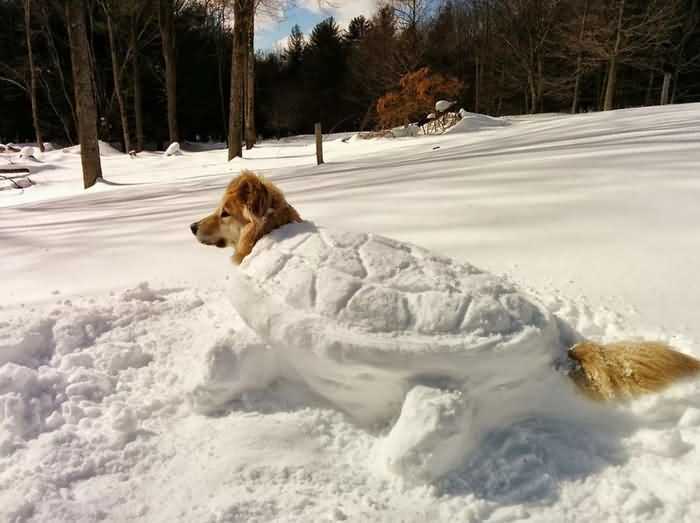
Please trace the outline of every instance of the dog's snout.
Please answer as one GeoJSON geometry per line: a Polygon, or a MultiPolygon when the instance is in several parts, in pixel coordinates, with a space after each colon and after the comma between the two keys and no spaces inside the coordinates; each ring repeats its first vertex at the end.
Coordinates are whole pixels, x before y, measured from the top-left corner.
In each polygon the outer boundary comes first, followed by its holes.
{"type": "Polygon", "coordinates": [[[190,229],[192,233],[192,234],[196,235],[199,227],[198,221],[190,225],[190,229]]]}

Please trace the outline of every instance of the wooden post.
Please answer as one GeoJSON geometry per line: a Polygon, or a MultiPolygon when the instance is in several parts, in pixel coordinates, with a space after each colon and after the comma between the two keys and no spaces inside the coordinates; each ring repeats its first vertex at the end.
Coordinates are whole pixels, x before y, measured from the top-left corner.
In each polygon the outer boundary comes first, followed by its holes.
{"type": "Polygon", "coordinates": [[[322,133],[322,128],[320,122],[315,124],[316,151],[317,159],[317,164],[320,165],[324,163],[323,156],[322,133]]]}
{"type": "Polygon", "coordinates": [[[671,83],[672,73],[665,71],[664,74],[662,90],[661,95],[660,105],[667,105],[669,102],[670,87],[671,83]]]}

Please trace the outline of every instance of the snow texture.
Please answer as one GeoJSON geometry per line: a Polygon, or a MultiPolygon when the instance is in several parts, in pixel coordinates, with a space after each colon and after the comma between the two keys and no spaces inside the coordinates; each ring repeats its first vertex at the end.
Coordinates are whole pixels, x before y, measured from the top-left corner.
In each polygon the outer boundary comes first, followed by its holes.
{"type": "MultiPolygon", "coordinates": [[[[100,155],[102,157],[121,156],[123,153],[108,143],[100,140],[98,144],[100,155]]],[[[81,150],[80,145],[76,145],[61,150],[65,153],[76,155],[80,155],[81,150]]]]}
{"type": "Polygon", "coordinates": [[[445,133],[462,133],[479,131],[479,130],[492,128],[503,127],[508,125],[507,121],[500,118],[497,118],[486,115],[468,112],[461,108],[459,114],[461,120],[452,127],[448,129],[445,133]]]}
{"type": "Polygon", "coordinates": [[[172,142],[164,152],[164,156],[168,157],[173,156],[181,155],[182,153],[181,154],[180,144],[177,142],[172,142]]]}
{"type": "Polygon", "coordinates": [[[438,382],[469,389],[469,395],[490,396],[495,389],[514,388],[529,376],[550,372],[557,361],[565,358],[566,342],[562,342],[557,322],[544,306],[532,300],[502,278],[485,273],[468,264],[459,264],[420,248],[372,234],[347,233],[317,228],[311,223],[286,225],[263,238],[241,266],[242,274],[232,278],[231,298],[243,320],[278,354],[284,368],[302,380],[310,389],[366,426],[396,418],[406,393],[414,384],[438,382]]]}
{"type": "Polygon", "coordinates": [[[436,112],[441,113],[443,113],[449,110],[455,103],[454,101],[440,100],[435,103],[435,108],[436,112]]]}
{"type": "Polygon", "coordinates": [[[545,115],[502,118],[509,125],[465,133],[344,142],[352,133],[325,136],[326,165],[316,167],[313,135],[263,142],[230,163],[223,147],[185,154],[175,162],[156,152],[102,154],[103,172],[110,183],[83,192],[79,155],[47,150],[37,162],[15,158],[20,146],[2,156],[32,170],[33,187],[0,192],[0,522],[120,522],[463,521],[467,522],[552,521],[700,521],[700,387],[693,381],[626,405],[601,407],[578,396],[553,364],[565,340],[579,334],[601,342],[636,337],[666,341],[682,351],[698,355],[700,183],[700,105],[669,106],[571,116],[545,115]],[[263,244],[246,267],[232,268],[228,252],[197,245],[187,225],[212,210],[230,178],[243,168],[257,170],[279,185],[304,218],[329,228],[303,232],[284,240],[288,257],[278,267],[272,246],[263,244]],[[519,305],[497,300],[484,310],[487,328],[454,319],[460,297],[469,296],[484,306],[492,296],[519,295],[543,315],[540,334],[519,305]],[[448,368],[448,342],[460,333],[472,341],[456,348],[465,368],[448,368]],[[256,301],[263,317],[281,319],[274,326],[258,326],[237,300],[256,301]],[[231,291],[261,276],[265,266],[271,278],[238,299],[231,291]],[[320,334],[339,345],[321,345],[296,343],[320,334]],[[353,405],[354,390],[364,378],[373,378],[353,405]],[[483,360],[473,351],[480,336],[487,340],[483,360]],[[528,334],[546,342],[544,347],[522,345],[528,334]],[[299,276],[298,284],[285,287],[284,270],[299,276]],[[437,353],[426,353],[428,337],[439,341],[437,353]],[[494,379],[472,387],[468,376],[494,379]],[[366,250],[352,238],[378,241],[366,250]],[[471,287],[472,278],[501,287],[471,287]],[[484,271],[461,274],[469,262],[484,271]],[[416,372],[419,359],[436,365],[416,372]],[[519,367],[521,360],[534,368],[530,376],[519,367]],[[326,369],[336,383],[318,380],[326,369]],[[368,314],[380,305],[392,314],[368,314]],[[427,281],[432,293],[415,285],[427,281]]]}

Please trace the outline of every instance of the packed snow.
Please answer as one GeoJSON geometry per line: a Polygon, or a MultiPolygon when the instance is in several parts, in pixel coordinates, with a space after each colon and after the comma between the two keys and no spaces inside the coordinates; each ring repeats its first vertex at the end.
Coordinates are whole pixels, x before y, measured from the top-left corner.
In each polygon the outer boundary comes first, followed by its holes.
{"type": "Polygon", "coordinates": [[[443,113],[447,111],[453,106],[455,105],[455,101],[439,100],[435,103],[435,110],[439,113],[443,113]]]}
{"type": "MultiPolygon", "coordinates": [[[[576,342],[571,328],[561,331],[551,312],[506,281],[466,264],[459,264],[412,245],[379,236],[333,231],[307,223],[284,226],[261,240],[233,278],[228,294],[237,312],[269,348],[273,350],[278,360],[275,367],[289,380],[299,379],[315,393],[363,425],[386,423],[396,417],[408,389],[417,384],[460,388],[482,407],[501,390],[509,388],[511,394],[524,396],[523,382],[529,377],[552,373],[553,367],[566,361],[566,349],[576,342]]],[[[471,429],[478,433],[478,421],[473,421],[471,429]]]]}
{"type": "Polygon", "coordinates": [[[486,115],[468,112],[463,109],[459,111],[460,120],[453,126],[446,130],[446,133],[456,133],[473,132],[490,128],[508,126],[508,121],[502,118],[493,117],[486,115]]]}
{"type": "Polygon", "coordinates": [[[167,148],[164,153],[164,156],[168,157],[173,156],[177,156],[182,154],[179,142],[172,142],[167,148]]]}
{"type": "Polygon", "coordinates": [[[226,150],[207,147],[174,159],[155,153],[102,155],[106,183],[82,192],[79,155],[56,150],[28,162],[7,151],[0,158],[30,169],[34,187],[0,192],[0,482],[0,521],[121,521],[551,521],[698,521],[700,515],[700,385],[683,382],[663,393],[618,407],[596,405],[576,395],[552,365],[525,366],[517,354],[552,360],[562,335],[607,341],[638,336],[668,342],[686,353],[700,354],[700,279],[697,274],[700,214],[700,104],[572,116],[552,115],[507,118],[507,125],[474,132],[380,140],[347,140],[350,134],[325,137],[325,165],[315,166],[313,136],[261,143],[243,160],[226,161],[226,150]],[[321,232],[306,231],[306,243],[287,247],[283,270],[266,279],[264,269],[274,270],[272,236],[239,269],[229,264],[230,253],[197,244],[187,225],[213,209],[226,182],[242,168],[254,169],[278,184],[303,217],[319,225],[321,232]],[[450,297],[461,296],[447,287],[484,277],[476,303],[487,304],[495,295],[521,297],[517,308],[505,298],[477,323],[463,329],[450,320],[450,297]],[[449,339],[478,334],[490,338],[504,359],[468,353],[470,365],[449,365],[449,339]],[[529,331],[525,302],[540,314],[540,346],[507,345],[529,331]],[[357,287],[355,297],[305,294],[311,288],[307,278],[327,278],[334,292],[357,287]],[[421,298],[416,288],[430,266],[453,268],[430,282],[435,295],[421,298]],[[369,297],[360,308],[351,305],[381,283],[391,283],[393,294],[369,297]],[[454,377],[495,380],[486,387],[453,386],[454,377]],[[445,343],[435,354],[423,355],[430,332],[445,343]],[[383,240],[390,248],[364,248],[352,238],[383,240]],[[330,343],[324,352],[311,335],[322,329],[330,343]],[[316,269],[302,277],[301,263],[316,269]],[[423,275],[411,280],[411,267],[423,275]]]}

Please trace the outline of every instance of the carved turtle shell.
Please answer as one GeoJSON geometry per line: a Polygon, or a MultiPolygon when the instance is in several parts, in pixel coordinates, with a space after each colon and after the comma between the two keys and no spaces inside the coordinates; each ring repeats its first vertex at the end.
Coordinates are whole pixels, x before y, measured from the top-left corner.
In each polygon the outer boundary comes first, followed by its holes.
{"type": "Polygon", "coordinates": [[[373,420],[400,404],[407,389],[418,382],[435,381],[464,389],[502,387],[550,365],[565,352],[557,321],[547,309],[505,279],[405,243],[375,235],[333,231],[305,223],[287,225],[262,238],[242,264],[231,293],[232,301],[247,324],[275,350],[287,369],[303,379],[315,391],[360,419],[373,420]]]}

